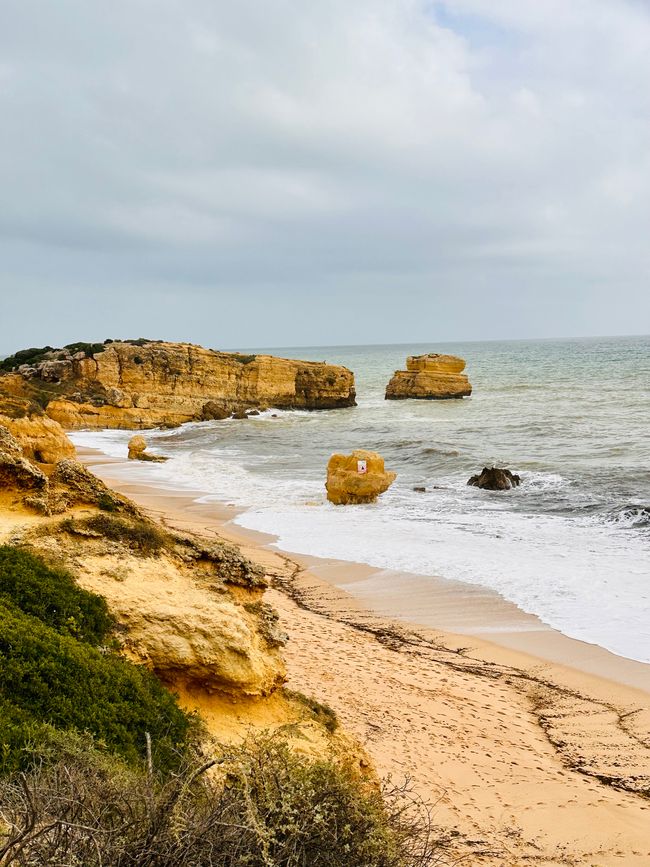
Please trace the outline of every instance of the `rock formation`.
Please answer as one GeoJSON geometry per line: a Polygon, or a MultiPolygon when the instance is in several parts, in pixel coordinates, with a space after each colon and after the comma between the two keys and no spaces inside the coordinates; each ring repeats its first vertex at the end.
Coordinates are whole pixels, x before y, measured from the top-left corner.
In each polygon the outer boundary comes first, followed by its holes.
{"type": "Polygon", "coordinates": [[[16,491],[36,491],[41,492],[47,488],[48,481],[44,473],[24,457],[20,444],[5,426],[0,426],[0,494],[16,491]]]}
{"type": "Polygon", "coordinates": [[[489,490],[508,490],[519,485],[521,480],[519,475],[513,473],[508,469],[494,467],[490,468],[484,467],[480,474],[476,474],[469,479],[466,484],[489,490]]]}
{"type": "Polygon", "coordinates": [[[351,455],[333,454],[328,463],[326,487],[328,500],[336,505],[372,503],[388,489],[396,477],[396,473],[385,470],[383,457],[374,452],[356,449],[351,455]]]}
{"type": "MultiPolygon", "coordinates": [[[[276,358],[268,355],[245,355],[221,352],[194,345],[145,341],[124,342],[117,341],[99,345],[76,344],[72,347],[86,346],[83,350],[29,350],[30,356],[19,353],[1,363],[7,372],[0,376],[0,393],[39,402],[50,418],[67,428],[110,428],[143,429],[158,426],[175,426],[185,422],[219,418],[254,408],[273,406],[282,408],[329,409],[355,405],[354,375],[347,368],[323,363],[276,358]],[[28,356],[30,363],[11,365],[28,356]]],[[[0,413],[4,402],[0,396],[0,413]]]]}
{"type": "Polygon", "coordinates": [[[30,460],[42,464],[54,464],[63,459],[74,458],[76,453],[74,447],[59,424],[45,415],[32,416],[16,419],[11,419],[0,415],[0,424],[7,428],[20,442],[24,456],[30,460]]]}
{"type": "Polygon", "coordinates": [[[146,452],[147,446],[146,440],[141,435],[136,435],[129,440],[128,447],[128,460],[134,460],[156,462],[164,462],[169,458],[162,456],[152,455],[146,452]]]}
{"type": "Polygon", "coordinates": [[[430,353],[424,355],[407,357],[407,371],[396,371],[388,384],[385,395],[386,399],[405,399],[409,398],[426,399],[441,399],[460,398],[471,395],[472,388],[466,375],[462,373],[466,364],[464,360],[455,356],[430,353]]]}
{"type": "Polygon", "coordinates": [[[5,543],[8,529],[14,544],[25,544],[61,563],[73,563],[81,584],[105,597],[119,625],[123,650],[133,660],[146,664],[174,689],[189,687],[239,698],[268,695],[285,681],[285,669],[280,650],[285,641],[274,609],[262,601],[267,582],[263,570],[246,559],[237,548],[217,540],[205,540],[168,531],[144,515],[134,503],[112,491],[77,461],[61,460],[49,477],[23,456],[21,446],[5,427],[0,426],[0,504],[13,518],[0,522],[0,544],[5,543]]]}

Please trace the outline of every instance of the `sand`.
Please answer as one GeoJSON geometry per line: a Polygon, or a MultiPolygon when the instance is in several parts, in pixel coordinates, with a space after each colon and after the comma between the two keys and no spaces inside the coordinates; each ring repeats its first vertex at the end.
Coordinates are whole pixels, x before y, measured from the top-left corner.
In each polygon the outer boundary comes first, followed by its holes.
{"type": "Polygon", "coordinates": [[[328,703],[336,710],[343,727],[363,744],[380,774],[411,778],[415,791],[434,805],[434,821],[450,836],[454,863],[485,865],[650,865],[650,668],[562,636],[495,597],[440,584],[435,591],[418,576],[393,576],[360,565],[292,556],[272,549],[267,538],[232,525],[233,509],[196,504],[192,492],[163,491],[128,481],[128,468],[85,452],[81,457],[107,482],[141,504],[166,525],[234,540],[248,556],[264,565],[274,583],[265,598],[277,608],[290,639],[285,650],[291,687],[328,703]],[[385,616],[394,610],[415,621],[412,625],[385,616]]]}

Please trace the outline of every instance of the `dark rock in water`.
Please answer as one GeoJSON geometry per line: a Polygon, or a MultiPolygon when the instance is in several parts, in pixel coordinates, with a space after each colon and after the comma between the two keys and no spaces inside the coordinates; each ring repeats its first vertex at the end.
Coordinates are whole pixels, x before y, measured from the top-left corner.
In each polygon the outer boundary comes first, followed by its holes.
{"type": "Polygon", "coordinates": [[[249,417],[254,416],[258,416],[260,415],[260,411],[256,409],[255,409],[247,411],[247,416],[249,417]]]}
{"type": "Polygon", "coordinates": [[[413,491],[422,493],[426,492],[426,487],[422,486],[414,486],[413,489],[413,491]]]}
{"type": "Polygon", "coordinates": [[[201,419],[205,421],[210,420],[222,420],[228,418],[230,413],[221,405],[214,401],[207,401],[202,408],[201,419]]]}
{"type": "Polygon", "coordinates": [[[493,467],[491,468],[484,467],[481,473],[472,476],[466,484],[489,490],[508,490],[519,485],[521,480],[519,475],[513,474],[509,469],[493,467]]]}
{"type": "Polygon", "coordinates": [[[244,411],[237,411],[232,413],[231,418],[233,419],[242,420],[246,420],[248,417],[247,413],[244,411]]]}

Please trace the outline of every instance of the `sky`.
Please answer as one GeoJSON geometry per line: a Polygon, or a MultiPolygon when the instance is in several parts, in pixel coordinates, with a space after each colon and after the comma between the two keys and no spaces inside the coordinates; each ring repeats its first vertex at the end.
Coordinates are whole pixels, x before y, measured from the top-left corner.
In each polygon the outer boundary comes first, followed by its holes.
{"type": "Polygon", "coordinates": [[[649,333],[650,329],[650,0],[183,0],[3,0],[0,4],[0,355],[27,346],[142,336],[195,342],[218,348],[417,342],[649,333]]]}

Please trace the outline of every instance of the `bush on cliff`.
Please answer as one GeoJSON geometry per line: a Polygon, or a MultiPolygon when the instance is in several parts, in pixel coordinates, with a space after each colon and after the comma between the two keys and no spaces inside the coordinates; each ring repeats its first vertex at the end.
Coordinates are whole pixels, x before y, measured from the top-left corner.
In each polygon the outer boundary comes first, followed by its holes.
{"type": "Polygon", "coordinates": [[[104,600],[75,586],[69,573],[49,567],[41,560],[25,551],[5,546],[0,549],[0,772],[28,766],[40,754],[51,730],[89,732],[106,748],[132,763],[142,762],[146,752],[146,732],[151,733],[157,765],[162,769],[174,767],[185,747],[191,724],[190,718],[180,710],[174,698],[147,670],[96,646],[107,639],[111,621],[104,600]]]}
{"type": "Polygon", "coordinates": [[[44,359],[48,353],[54,351],[54,347],[48,346],[38,348],[34,347],[18,351],[12,355],[5,358],[0,362],[0,370],[7,372],[23,364],[32,366],[37,364],[44,359]]]}
{"type": "Polygon", "coordinates": [[[70,635],[83,641],[97,645],[105,639],[113,624],[108,608],[104,599],[77,586],[71,574],[64,570],[48,566],[39,558],[24,549],[6,545],[0,547],[0,601],[16,607],[26,614],[31,615],[60,633],[70,635]]]}
{"type": "Polygon", "coordinates": [[[64,764],[37,768],[21,779],[0,780],[0,801],[6,826],[4,852],[0,835],[0,861],[5,865],[83,864],[87,867],[104,865],[186,867],[388,867],[429,867],[441,863],[442,845],[431,824],[428,811],[410,797],[406,788],[381,791],[378,785],[361,779],[357,769],[343,762],[315,761],[293,754],[285,744],[274,738],[261,738],[236,748],[224,749],[217,760],[188,763],[180,772],[163,779],[142,773],[128,775],[115,766],[109,767],[81,744],[69,751],[64,764]],[[205,773],[217,765],[217,774],[205,773]]]}

